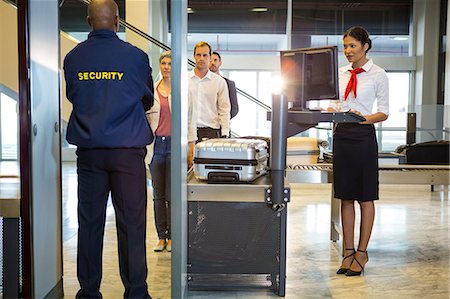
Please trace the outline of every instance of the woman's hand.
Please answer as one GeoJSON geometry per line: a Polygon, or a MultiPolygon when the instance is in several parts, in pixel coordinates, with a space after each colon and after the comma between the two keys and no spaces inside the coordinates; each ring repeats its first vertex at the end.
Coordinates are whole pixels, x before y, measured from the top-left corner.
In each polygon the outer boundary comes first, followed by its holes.
{"type": "Polygon", "coordinates": [[[363,117],[364,117],[360,111],[352,109],[350,109],[349,112],[351,112],[363,117]]]}
{"type": "Polygon", "coordinates": [[[367,120],[363,122],[360,122],[360,124],[373,124],[384,121],[388,118],[388,115],[385,114],[381,112],[378,112],[374,114],[368,115],[363,115],[358,111],[351,110],[351,112],[353,112],[365,118],[367,120]]]}
{"type": "Polygon", "coordinates": [[[189,142],[188,145],[188,155],[187,159],[188,165],[188,169],[189,169],[193,166],[194,152],[194,146],[195,146],[194,142],[189,142]]]}
{"type": "Polygon", "coordinates": [[[359,116],[366,118],[366,120],[361,122],[358,123],[360,124],[369,124],[372,122],[369,122],[366,116],[362,115],[362,113],[360,111],[352,109],[351,109],[348,111],[358,115],[359,116]]]}

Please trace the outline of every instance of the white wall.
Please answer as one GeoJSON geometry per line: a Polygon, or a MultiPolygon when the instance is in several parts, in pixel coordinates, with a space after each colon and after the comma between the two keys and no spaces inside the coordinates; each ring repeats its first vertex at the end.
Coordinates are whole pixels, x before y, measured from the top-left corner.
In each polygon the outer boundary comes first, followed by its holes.
{"type": "Polygon", "coordinates": [[[18,56],[17,23],[17,9],[11,5],[3,1],[0,1],[0,39],[1,43],[0,50],[0,84],[4,85],[12,91],[17,93],[18,89],[18,56]]]}

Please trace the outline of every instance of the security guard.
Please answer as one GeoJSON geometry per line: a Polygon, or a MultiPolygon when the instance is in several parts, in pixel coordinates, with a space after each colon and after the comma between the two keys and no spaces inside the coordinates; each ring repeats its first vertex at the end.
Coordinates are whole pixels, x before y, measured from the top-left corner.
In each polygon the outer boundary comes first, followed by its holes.
{"type": "Polygon", "coordinates": [[[80,288],[76,298],[101,298],[100,285],[102,274],[102,252],[107,200],[110,190],[116,217],[120,273],[125,289],[124,298],[150,298],[146,281],[147,271],[145,238],[146,234],[146,175],[144,159],[146,153],[145,146],[153,141],[153,136],[146,120],[145,111],[149,110],[153,104],[153,83],[148,57],[144,52],[126,42],[120,40],[116,34],[119,23],[118,5],[112,0],[94,0],[89,4],[87,21],[93,29],[86,41],[79,44],[65,57],[64,68],[67,87],[67,97],[73,105],[67,131],[67,141],[77,146],[78,190],[78,247],[77,272],[80,288]]]}

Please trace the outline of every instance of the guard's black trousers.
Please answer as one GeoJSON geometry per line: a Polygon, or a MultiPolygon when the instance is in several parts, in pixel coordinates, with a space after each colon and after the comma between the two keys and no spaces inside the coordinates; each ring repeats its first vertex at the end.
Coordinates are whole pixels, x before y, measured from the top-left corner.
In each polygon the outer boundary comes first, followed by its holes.
{"type": "Polygon", "coordinates": [[[147,203],[146,186],[146,175],[144,158],[146,153],[145,148],[97,149],[79,149],[77,150],[78,194],[78,245],[77,274],[81,288],[77,295],[78,298],[101,298],[100,285],[102,274],[102,253],[107,201],[110,191],[115,212],[118,244],[120,275],[125,288],[124,298],[149,298],[148,289],[146,281],[147,273],[145,235],[146,237],[146,207],[147,203]]]}

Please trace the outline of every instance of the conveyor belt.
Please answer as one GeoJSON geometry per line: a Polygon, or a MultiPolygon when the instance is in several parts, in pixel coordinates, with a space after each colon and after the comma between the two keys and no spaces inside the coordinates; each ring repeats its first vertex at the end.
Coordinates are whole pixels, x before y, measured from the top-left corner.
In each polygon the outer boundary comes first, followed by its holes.
{"type": "Polygon", "coordinates": [[[332,164],[313,164],[307,165],[293,164],[291,165],[287,165],[286,170],[286,178],[289,183],[332,183],[332,164]]]}
{"type": "Polygon", "coordinates": [[[287,165],[287,170],[311,170],[328,171],[332,171],[332,164],[316,164],[306,165],[294,164],[292,165],[287,165]]]}
{"type": "MultiPolygon", "coordinates": [[[[383,164],[379,166],[379,170],[400,171],[450,171],[450,165],[421,165],[399,164],[400,165],[394,164],[383,164]]],[[[328,171],[332,171],[333,165],[325,162],[320,164],[313,164],[305,165],[297,164],[287,165],[287,170],[313,170],[328,171]]]]}
{"type": "MultiPolygon", "coordinates": [[[[438,185],[450,185],[450,165],[414,165],[402,164],[398,165],[394,164],[379,165],[379,178],[380,184],[415,184],[438,185]]],[[[324,164],[319,164],[303,165],[295,164],[287,166],[287,178],[290,183],[332,183],[332,164],[322,163],[324,164]],[[308,180],[308,176],[317,177],[308,180]]]]}

